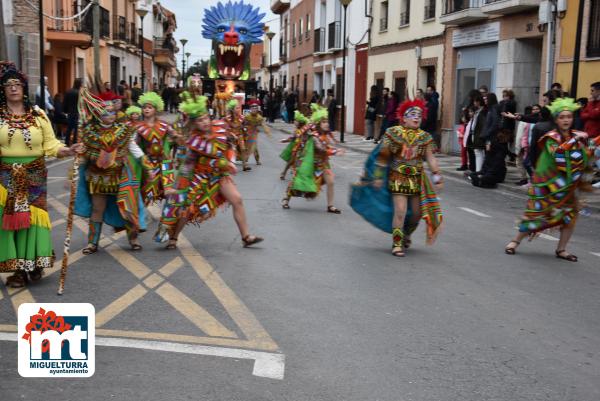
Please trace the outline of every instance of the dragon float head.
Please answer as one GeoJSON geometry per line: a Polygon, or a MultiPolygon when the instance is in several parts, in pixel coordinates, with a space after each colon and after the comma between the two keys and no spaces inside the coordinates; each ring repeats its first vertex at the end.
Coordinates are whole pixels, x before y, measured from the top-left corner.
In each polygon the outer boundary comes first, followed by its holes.
{"type": "Polygon", "coordinates": [[[260,12],[259,8],[255,8],[250,4],[245,4],[243,0],[233,2],[229,0],[226,4],[220,3],[206,10],[203,19],[203,29],[202,34],[204,38],[212,40],[213,54],[211,58],[209,68],[209,77],[213,79],[217,78],[247,80],[250,76],[250,52],[252,44],[261,43],[264,25],[262,20],[266,14],[260,12]]]}

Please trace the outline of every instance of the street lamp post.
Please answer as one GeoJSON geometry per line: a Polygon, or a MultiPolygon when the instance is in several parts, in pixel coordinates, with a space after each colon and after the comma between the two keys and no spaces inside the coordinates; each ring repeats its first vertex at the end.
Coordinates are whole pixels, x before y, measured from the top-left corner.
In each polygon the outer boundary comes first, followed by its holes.
{"type": "Polygon", "coordinates": [[[140,5],[136,10],[136,14],[140,17],[141,32],[140,37],[140,44],[141,66],[141,89],[143,93],[145,90],[145,82],[144,59],[144,49],[143,44],[144,40],[143,21],[148,12],[148,10],[140,5]]]}
{"type": "Polygon", "coordinates": [[[273,37],[277,34],[269,30],[266,34],[269,40],[269,91],[270,97],[273,90],[273,84],[272,65],[272,41],[273,37]]]}
{"type": "Polygon", "coordinates": [[[188,40],[184,38],[185,39],[181,39],[180,41],[182,45],[182,79],[183,83],[182,84],[184,89],[186,87],[185,72],[185,66],[186,68],[185,59],[185,45],[187,44],[188,40]]]}
{"type": "Polygon", "coordinates": [[[186,52],[185,54],[186,60],[186,65],[189,71],[189,64],[190,66],[189,60],[189,56],[190,58],[191,54],[190,52],[186,52]]]}
{"type": "Polygon", "coordinates": [[[341,111],[340,139],[340,142],[344,143],[345,125],[345,115],[346,117],[345,108],[345,96],[346,74],[346,53],[347,45],[346,30],[347,22],[346,24],[347,8],[352,0],[340,0],[340,2],[344,8],[344,12],[343,16],[344,20],[343,39],[343,59],[342,74],[341,111]]]}

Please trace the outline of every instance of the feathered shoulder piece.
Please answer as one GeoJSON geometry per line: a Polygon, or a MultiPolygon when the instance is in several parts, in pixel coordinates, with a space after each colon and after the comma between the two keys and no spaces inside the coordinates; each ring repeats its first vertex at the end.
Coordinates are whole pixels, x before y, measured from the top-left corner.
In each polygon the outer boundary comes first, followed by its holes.
{"type": "Polygon", "coordinates": [[[311,122],[315,124],[319,123],[323,120],[328,118],[328,113],[327,108],[321,106],[315,103],[313,103],[310,105],[312,113],[310,119],[311,122]]]}
{"type": "Polygon", "coordinates": [[[401,103],[396,110],[396,114],[397,118],[401,121],[405,114],[412,109],[419,109],[422,114],[422,119],[426,119],[427,115],[427,109],[426,104],[423,100],[419,99],[412,100],[407,100],[401,103]]]}

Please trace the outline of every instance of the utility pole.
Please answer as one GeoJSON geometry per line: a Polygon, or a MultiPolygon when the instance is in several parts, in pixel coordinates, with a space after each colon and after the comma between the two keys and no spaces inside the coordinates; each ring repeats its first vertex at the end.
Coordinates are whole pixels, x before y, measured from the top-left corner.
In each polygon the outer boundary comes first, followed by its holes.
{"type": "Polygon", "coordinates": [[[577,90],[579,74],[580,54],[582,36],[583,14],[584,16],[585,0],[579,0],[579,4],[577,20],[576,33],[574,53],[573,60],[573,65],[571,83],[571,96],[576,99],[577,97],[577,90]]]}
{"type": "Polygon", "coordinates": [[[100,71],[100,49],[99,45],[100,31],[100,11],[99,0],[93,0],[93,27],[94,67],[94,80],[99,86],[98,90],[102,90],[102,86],[100,71]]]}
{"type": "Polygon", "coordinates": [[[3,10],[3,2],[4,1],[0,0],[0,22],[2,25],[0,28],[0,60],[8,60],[8,57],[7,46],[5,28],[3,10]]]}

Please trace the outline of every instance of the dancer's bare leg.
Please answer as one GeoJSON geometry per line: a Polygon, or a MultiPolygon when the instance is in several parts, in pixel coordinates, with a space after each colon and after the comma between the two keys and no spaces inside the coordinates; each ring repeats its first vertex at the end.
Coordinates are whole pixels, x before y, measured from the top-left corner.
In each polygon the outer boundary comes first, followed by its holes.
{"type": "Polygon", "coordinates": [[[327,186],[327,210],[332,213],[336,213],[338,214],[341,212],[334,205],[334,176],[332,172],[326,171],[323,176],[325,183],[327,186]]]}
{"type": "Polygon", "coordinates": [[[231,205],[233,209],[233,216],[242,237],[245,238],[249,233],[245,209],[241,195],[238,190],[235,184],[231,181],[222,181],[221,184],[220,192],[231,205]]]}
{"type": "Polygon", "coordinates": [[[404,195],[395,194],[393,195],[394,213],[392,224],[393,230],[393,243],[392,254],[395,256],[404,256],[403,243],[404,238],[404,234],[403,229],[407,211],[408,197],[404,195]]]}

